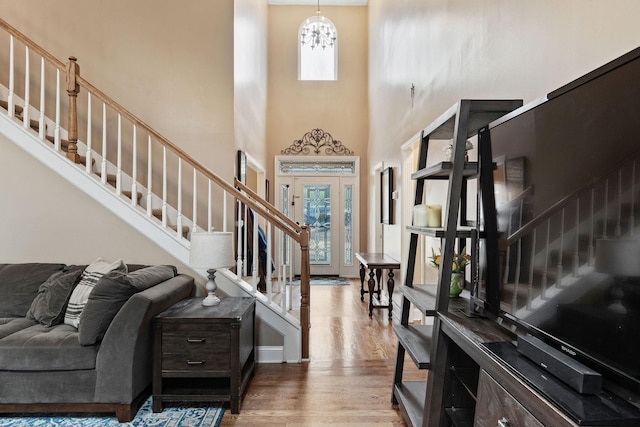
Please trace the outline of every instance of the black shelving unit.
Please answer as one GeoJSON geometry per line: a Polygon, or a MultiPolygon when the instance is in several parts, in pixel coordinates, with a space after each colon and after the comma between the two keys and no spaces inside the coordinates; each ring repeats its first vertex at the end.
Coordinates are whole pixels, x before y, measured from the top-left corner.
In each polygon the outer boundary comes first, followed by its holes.
{"type": "MultiPolygon", "coordinates": [[[[393,384],[392,403],[399,406],[407,424],[411,426],[462,426],[473,425],[475,398],[470,391],[477,387],[478,368],[466,360],[460,366],[448,371],[445,366],[450,348],[442,341],[438,314],[448,310],[451,269],[440,268],[437,284],[415,284],[414,277],[419,236],[431,236],[441,240],[442,266],[452,266],[456,240],[460,249],[470,240],[472,263],[478,263],[477,242],[479,238],[486,240],[487,254],[487,274],[498,276],[497,223],[493,190],[493,165],[488,127],[489,123],[522,106],[522,100],[460,100],[422,131],[417,169],[411,176],[416,182],[414,205],[422,205],[426,180],[448,180],[447,205],[444,213],[443,228],[407,226],[410,237],[408,259],[404,285],[400,286],[403,297],[400,323],[393,328],[398,340],[398,346],[393,384]],[[427,154],[430,139],[453,139],[453,159],[449,162],[442,162],[427,166],[427,154]],[[484,224],[480,227],[480,218],[467,219],[466,208],[467,184],[468,179],[478,179],[479,189],[478,193],[483,212],[484,224]],[[425,381],[403,381],[403,373],[406,353],[419,369],[432,370],[425,381]],[[408,323],[411,306],[417,307],[424,316],[433,317],[433,325],[413,325],[408,323]],[[467,139],[478,134],[478,162],[466,161],[465,150],[467,139]],[[472,369],[471,375],[455,377],[454,373],[461,373],[472,369]],[[475,376],[476,384],[464,380],[475,376]],[[428,408],[445,408],[445,411],[435,410],[430,412],[428,408]]],[[[471,283],[477,283],[476,269],[472,268],[471,283]]]]}

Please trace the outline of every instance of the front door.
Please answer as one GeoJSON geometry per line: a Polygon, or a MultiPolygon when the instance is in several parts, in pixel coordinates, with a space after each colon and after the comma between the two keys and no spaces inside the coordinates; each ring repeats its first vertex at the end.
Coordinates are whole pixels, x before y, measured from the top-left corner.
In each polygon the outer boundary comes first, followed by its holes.
{"type": "MultiPolygon", "coordinates": [[[[359,188],[358,159],[354,157],[305,159],[288,157],[276,157],[276,168],[280,173],[276,178],[276,187],[279,192],[278,206],[284,214],[300,224],[308,224],[310,233],[309,250],[311,275],[338,275],[344,277],[358,277],[358,264],[355,259],[355,254],[359,249],[359,188]]],[[[292,258],[293,274],[300,274],[300,250],[291,251],[292,258]]],[[[284,240],[279,245],[286,253],[288,246],[284,240]]]]}
{"type": "Polygon", "coordinates": [[[295,221],[308,224],[310,231],[309,251],[311,270],[311,275],[339,275],[340,229],[342,225],[339,216],[339,177],[296,177],[294,179],[295,221]]]}

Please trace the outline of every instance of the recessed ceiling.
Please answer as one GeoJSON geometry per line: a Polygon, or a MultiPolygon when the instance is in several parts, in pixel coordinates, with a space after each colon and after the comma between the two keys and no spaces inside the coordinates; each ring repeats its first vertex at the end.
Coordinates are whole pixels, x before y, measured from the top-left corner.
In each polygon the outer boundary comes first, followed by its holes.
{"type": "MultiPolygon", "coordinates": [[[[320,6],[367,6],[369,0],[320,0],[320,6]]],[[[268,0],[268,5],[314,5],[314,6],[318,4],[318,0],[268,0]]]]}

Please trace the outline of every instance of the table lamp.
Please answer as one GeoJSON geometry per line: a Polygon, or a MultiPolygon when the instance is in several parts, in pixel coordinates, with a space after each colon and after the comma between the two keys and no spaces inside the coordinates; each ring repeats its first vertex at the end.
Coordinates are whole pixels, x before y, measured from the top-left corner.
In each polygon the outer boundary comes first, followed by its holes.
{"type": "Polygon", "coordinates": [[[628,239],[600,239],[596,241],[595,264],[595,270],[599,272],[612,275],[614,278],[613,293],[615,300],[609,307],[612,311],[624,314],[627,310],[623,303],[624,289],[620,284],[630,277],[640,277],[640,240],[628,239]]]}
{"type": "Polygon", "coordinates": [[[217,269],[230,267],[234,265],[233,238],[233,233],[229,232],[215,232],[197,232],[191,233],[191,245],[190,250],[189,265],[194,268],[198,268],[207,269],[208,276],[208,280],[206,284],[207,295],[201,303],[205,306],[213,306],[219,304],[220,300],[214,293],[217,288],[215,281],[215,273],[217,269]]]}

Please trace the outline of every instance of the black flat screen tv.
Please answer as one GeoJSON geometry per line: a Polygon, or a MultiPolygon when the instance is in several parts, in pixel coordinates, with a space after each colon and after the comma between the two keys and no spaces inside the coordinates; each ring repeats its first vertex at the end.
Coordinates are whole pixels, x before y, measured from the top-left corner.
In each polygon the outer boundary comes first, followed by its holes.
{"type": "Polygon", "coordinates": [[[479,295],[499,295],[499,301],[484,301],[486,310],[500,322],[523,330],[603,375],[603,389],[627,402],[640,415],[640,277],[620,275],[597,266],[596,249],[600,240],[640,239],[640,47],[547,95],[545,99],[525,107],[490,127],[493,155],[499,164],[499,171],[515,171],[516,180],[506,172],[495,175],[497,209],[501,236],[515,237],[501,259],[501,283],[482,283],[479,295]],[[526,197],[518,201],[518,194],[530,188],[526,197]]]}

